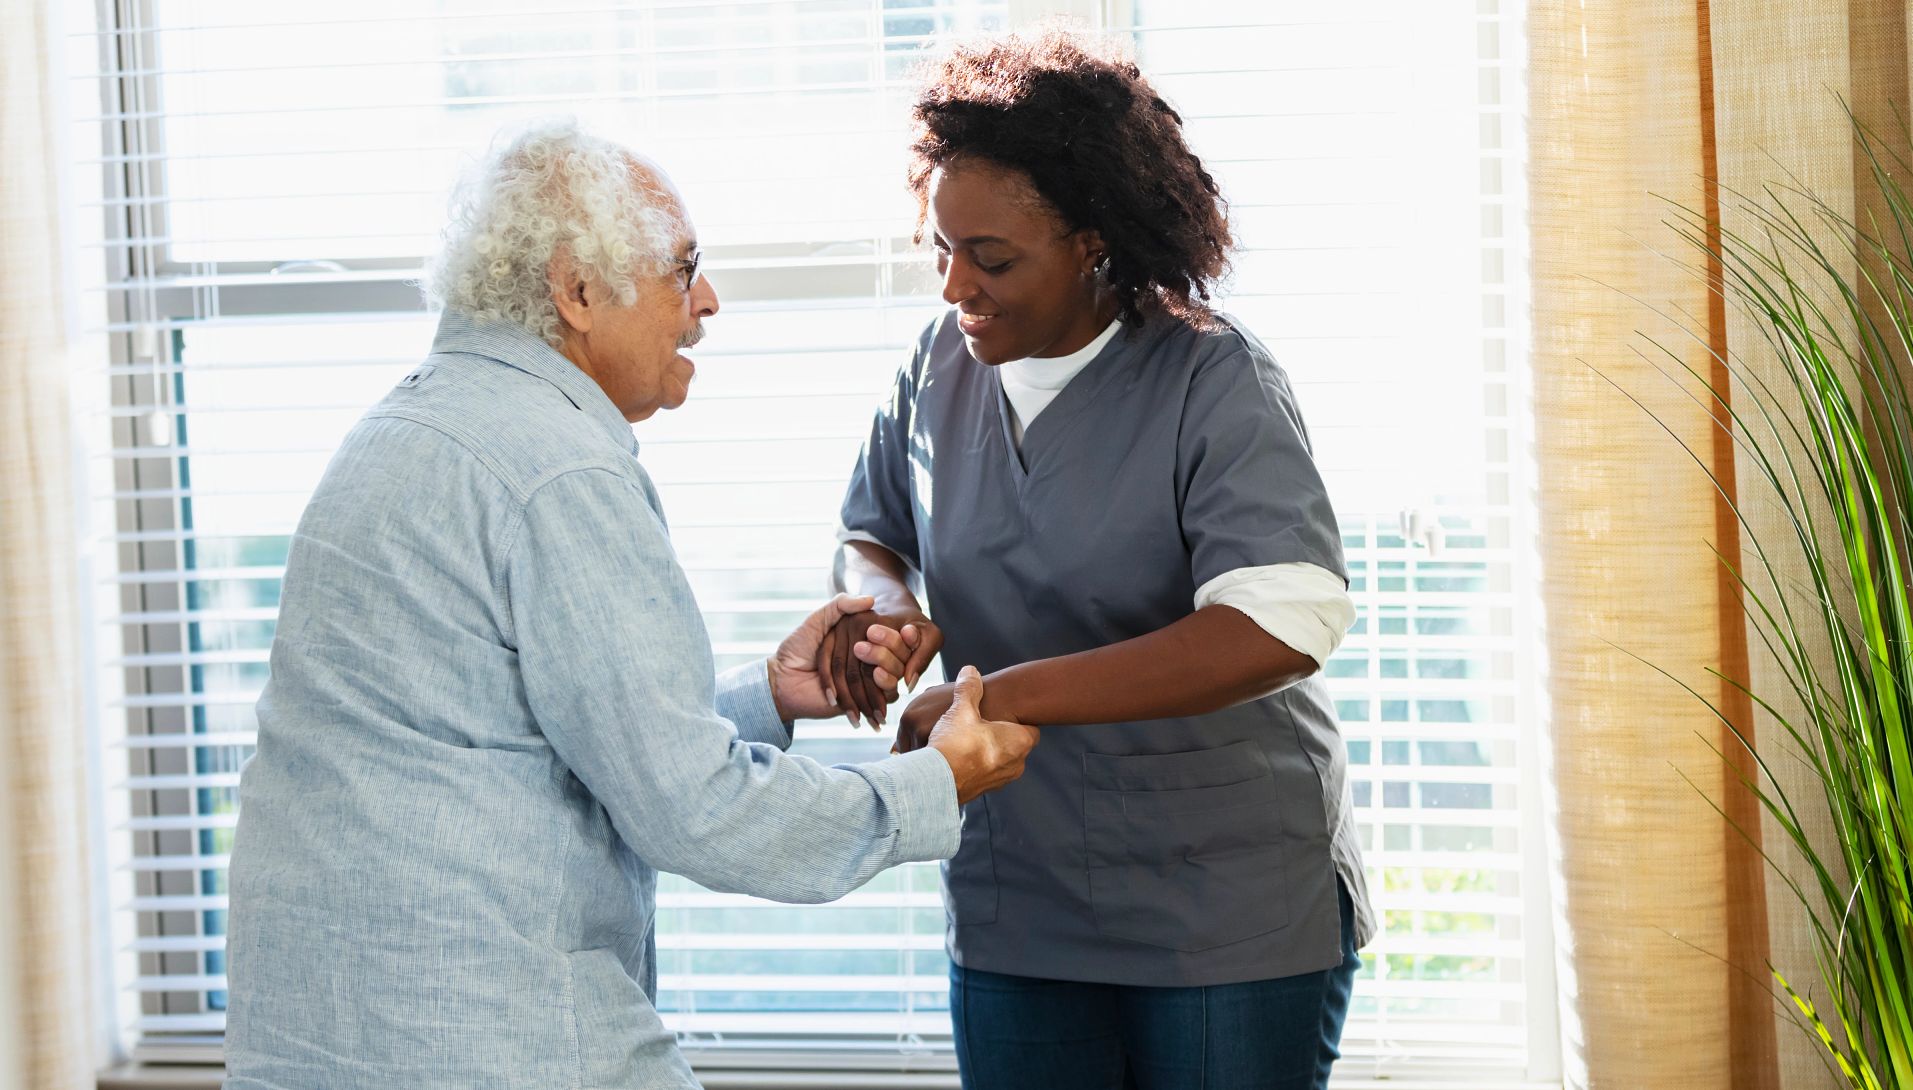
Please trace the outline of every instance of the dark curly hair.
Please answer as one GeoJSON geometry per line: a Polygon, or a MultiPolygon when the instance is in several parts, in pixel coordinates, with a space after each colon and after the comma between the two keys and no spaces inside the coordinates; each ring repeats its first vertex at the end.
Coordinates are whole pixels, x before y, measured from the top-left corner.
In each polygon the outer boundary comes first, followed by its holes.
{"type": "Polygon", "coordinates": [[[1206,323],[1212,289],[1228,269],[1233,237],[1217,183],[1184,141],[1181,118],[1125,55],[1066,32],[1054,29],[1034,36],[1006,35],[957,46],[942,62],[929,67],[913,107],[915,129],[908,180],[918,202],[918,242],[927,213],[929,178],[938,167],[971,157],[1022,172],[1070,230],[1095,229],[1107,247],[1104,274],[1126,325],[1139,325],[1146,309],[1157,306],[1187,321],[1206,323]]]}

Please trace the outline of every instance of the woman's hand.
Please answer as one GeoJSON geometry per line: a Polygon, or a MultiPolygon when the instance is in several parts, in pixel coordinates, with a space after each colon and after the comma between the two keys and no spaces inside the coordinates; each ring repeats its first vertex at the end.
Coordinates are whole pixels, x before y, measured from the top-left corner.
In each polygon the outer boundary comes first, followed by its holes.
{"type": "Polygon", "coordinates": [[[824,680],[827,698],[856,725],[865,717],[876,730],[887,720],[886,705],[898,698],[898,684],[914,685],[944,643],[940,629],[919,611],[881,613],[868,609],[842,616],[826,633],[816,654],[815,669],[824,680]]]}
{"type": "Polygon", "coordinates": [[[801,718],[825,718],[838,713],[838,704],[830,694],[828,677],[820,667],[820,650],[828,636],[847,615],[866,615],[874,599],[840,594],[808,617],[782,642],[769,661],[768,668],[773,700],[782,719],[786,722],[801,718]]]}
{"type": "Polygon", "coordinates": [[[955,684],[945,683],[924,690],[915,696],[900,719],[892,752],[907,753],[926,745],[932,729],[950,707],[956,695],[955,684]]]}
{"type": "Polygon", "coordinates": [[[1013,722],[983,720],[980,709],[984,694],[981,676],[974,666],[964,666],[953,685],[939,687],[951,690],[947,711],[931,725],[923,744],[937,750],[950,766],[960,806],[981,794],[1003,786],[1022,775],[1030,749],[1040,740],[1037,728],[1013,722]]]}

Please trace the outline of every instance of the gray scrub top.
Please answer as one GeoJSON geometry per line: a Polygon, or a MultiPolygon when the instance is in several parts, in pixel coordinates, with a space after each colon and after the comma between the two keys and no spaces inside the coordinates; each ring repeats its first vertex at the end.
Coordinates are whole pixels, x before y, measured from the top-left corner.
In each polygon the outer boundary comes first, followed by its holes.
{"type": "MultiPolygon", "coordinates": [[[[945,634],[946,673],[971,663],[986,673],[1022,662],[1092,649],[1155,631],[1190,614],[1198,585],[1238,568],[1304,561],[1346,576],[1339,531],[1285,374],[1255,337],[1226,315],[1206,332],[1159,313],[1114,338],[1026,428],[1020,454],[1011,441],[1009,408],[996,371],[970,356],[951,311],[929,324],[876,419],[841,508],[844,527],[883,542],[922,573],[930,611],[945,634]]],[[[1355,835],[1343,741],[1323,682],[1315,676],[1273,695],[1203,716],[1047,729],[1018,781],[964,807],[960,851],[943,869],[950,955],[962,967],[1041,978],[1156,986],[1201,986],[1269,979],[1325,969],[1340,961],[1338,875],[1352,894],[1359,943],[1375,933],[1355,835]]]]}

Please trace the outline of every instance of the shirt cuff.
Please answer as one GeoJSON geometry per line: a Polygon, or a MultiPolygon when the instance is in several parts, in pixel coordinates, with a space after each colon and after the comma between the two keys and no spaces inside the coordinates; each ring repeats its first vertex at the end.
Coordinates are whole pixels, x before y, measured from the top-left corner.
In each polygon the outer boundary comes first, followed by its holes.
{"type": "Polygon", "coordinates": [[[786,750],[792,742],[792,727],[779,717],[771,691],[766,659],[757,659],[732,668],[717,676],[715,704],[718,714],[731,722],[740,740],[769,744],[786,750]]]}
{"type": "Polygon", "coordinates": [[[1196,591],[1195,609],[1223,603],[1243,613],[1270,635],[1323,665],[1332,656],[1356,618],[1354,607],[1341,576],[1314,564],[1296,562],[1236,569],[1210,579],[1196,591]]]}
{"type": "Polygon", "coordinates": [[[953,771],[941,753],[928,746],[910,753],[888,757],[865,769],[882,771],[892,786],[892,805],[898,817],[894,863],[948,859],[955,854],[960,842],[961,813],[958,806],[953,771]]]}
{"type": "Polygon", "coordinates": [[[916,566],[909,557],[899,550],[866,531],[850,529],[840,521],[835,534],[836,543],[840,546],[851,541],[860,541],[879,546],[898,556],[904,563],[907,569],[913,573],[917,572],[916,566]]]}

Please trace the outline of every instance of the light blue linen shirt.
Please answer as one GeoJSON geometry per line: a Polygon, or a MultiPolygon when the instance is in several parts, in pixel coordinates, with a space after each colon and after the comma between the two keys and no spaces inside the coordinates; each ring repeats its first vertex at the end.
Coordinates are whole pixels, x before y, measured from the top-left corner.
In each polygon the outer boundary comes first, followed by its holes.
{"type": "Polygon", "coordinates": [[[655,1010],[654,897],[657,870],[683,874],[709,887],[800,903],[835,899],[896,863],[949,857],[957,849],[959,821],[951,769],[935,750],[834,769],[789,754],[762,660],[715,677],[708,637],[627,422],[592,380],[533,335],[448,312],[429,357],[347,435],[307,508],[291,546],[256,755],[245,768],[230,876],[228,1069],[230,1090],[695,1087],[696,1082],[655,1010]]]}

